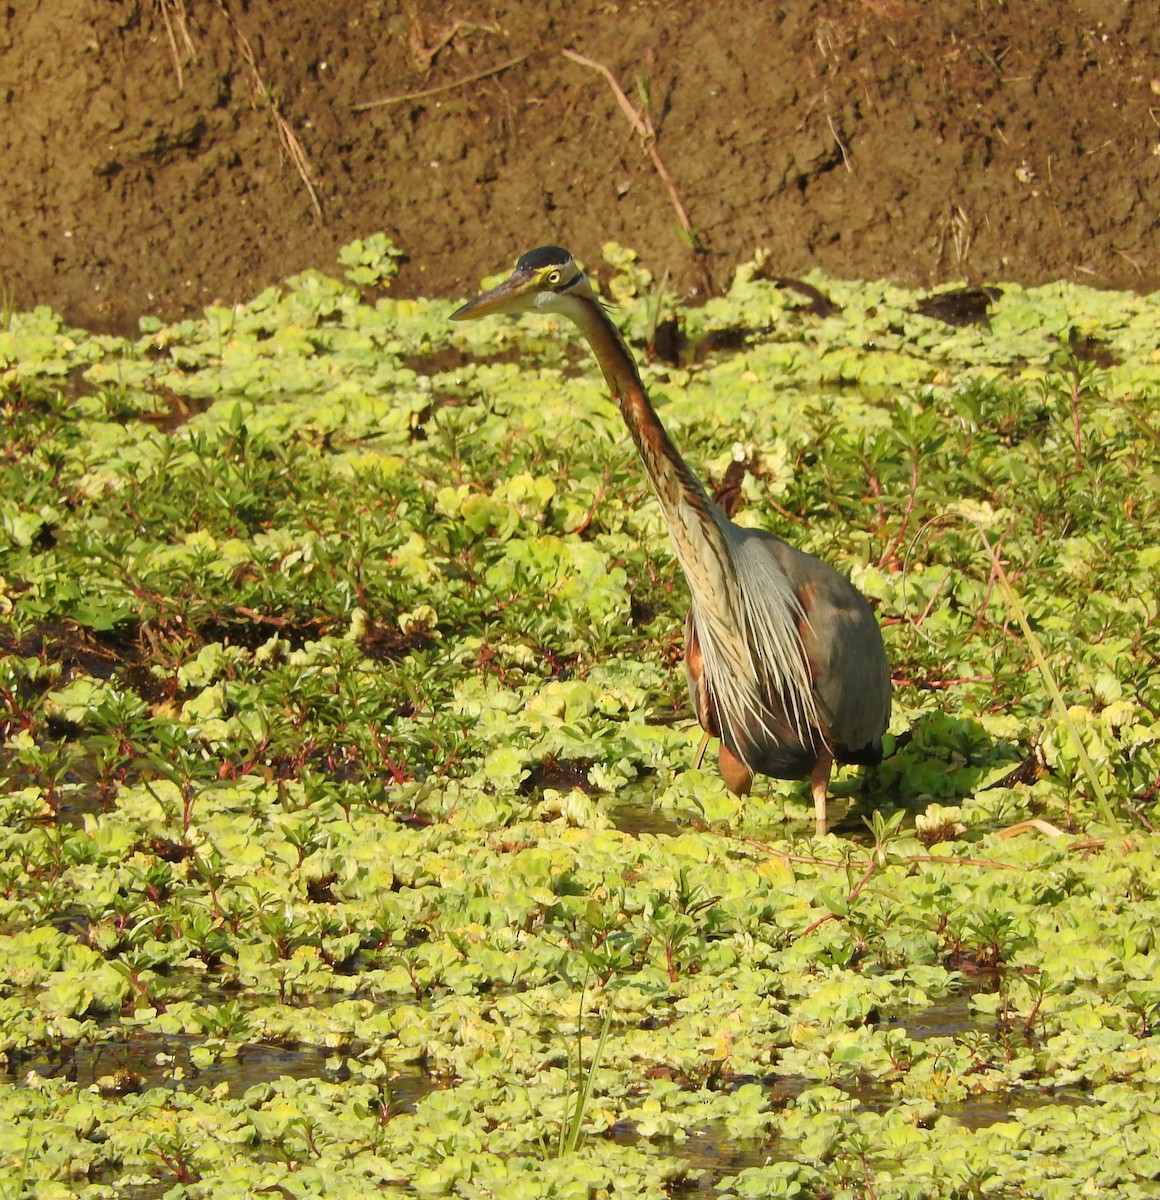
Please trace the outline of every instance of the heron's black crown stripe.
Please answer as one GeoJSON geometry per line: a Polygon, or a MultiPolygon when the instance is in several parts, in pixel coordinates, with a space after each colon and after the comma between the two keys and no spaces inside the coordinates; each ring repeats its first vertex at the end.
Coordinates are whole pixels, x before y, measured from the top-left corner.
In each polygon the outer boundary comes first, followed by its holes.
{"type": "Polygon", "coordinates": [[[571,261],[572,257],[568,251],[558,246],[544,246],[525,253],[518,261],[516,265],[517,270],[525,271],[536,270],[552,266],[562,266],[571,261]]]}

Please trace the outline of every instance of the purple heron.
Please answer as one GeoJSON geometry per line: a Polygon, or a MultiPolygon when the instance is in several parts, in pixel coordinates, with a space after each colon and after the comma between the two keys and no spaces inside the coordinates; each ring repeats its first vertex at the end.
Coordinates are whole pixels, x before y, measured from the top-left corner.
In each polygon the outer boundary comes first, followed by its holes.
{"type": "Polygon", "coordinates": [[[619,406],[653,488],[691,594],[691,606],[686,622],[686,667],[692,707],[707,737],[720,738],[718,760],[725,785],[738,795],[749,792],[754,775],[810,780],[819,835],[826,830],[826,792],[833,762],[872,765],[880,761],[891,708],[891,680],[881,632],[869,604],[846,577],[827,564],[768,533],[735,524],[710,497],[669,438],[648,397],[632,354],[571,254],[559,247],[545,246],[523,254],[509,278],[452,313],[453,321],[524,311],[550,312],[569,318],[585,337],[619,406]]]}

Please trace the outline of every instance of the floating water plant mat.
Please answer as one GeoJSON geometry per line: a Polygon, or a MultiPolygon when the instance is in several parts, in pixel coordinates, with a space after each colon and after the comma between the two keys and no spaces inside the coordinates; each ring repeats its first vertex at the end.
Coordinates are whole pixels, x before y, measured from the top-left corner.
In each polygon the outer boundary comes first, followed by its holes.
{"type": "Polygon", "coordinates": [[[834,833],[814,839],[803,785],[767,783],[743,802],[725,793],[714,769],[691,770],[696,744],[679,665],[684,589],[618,414],[573,334],[541,319],[449,326],[452,302],[373,299],[390,248],[368,242],[346,255],[357,284],[304,274],[246,304],[167,327],[147,317],[129,340],[66,328],[49,310],[7,314],[0,331],[2,851],[0,868],[0,1195],[5,1197],[488,1196],[1144,1197],[1160,1195],[1160,668],[1160,299],[1062,286],[935,295],[813,277],[788,287],[745,265],[726,296],[686,312],[614,247],[608,287],[634,344],[658,349],[645,375],[671,432],[700,472],[740,488],[738,519],[762,525],[845,568],[878,607],[896,679],[896,707],[882,767],[837,778],[834,833]]]}

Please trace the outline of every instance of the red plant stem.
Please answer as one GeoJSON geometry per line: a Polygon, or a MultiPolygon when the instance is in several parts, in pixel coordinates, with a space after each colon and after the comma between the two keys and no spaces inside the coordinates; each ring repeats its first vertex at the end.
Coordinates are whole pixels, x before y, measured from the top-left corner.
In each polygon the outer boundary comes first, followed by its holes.
{"type": "Polygon", "coordinates": [[[916,503],[916,496],[919,479],[919,461],[915,455],[912,466],[910,489],[901,524],[897,533],[876,565],[881,569],[889,562],[894,559],[897,549],[905,534],[916,503]]]}

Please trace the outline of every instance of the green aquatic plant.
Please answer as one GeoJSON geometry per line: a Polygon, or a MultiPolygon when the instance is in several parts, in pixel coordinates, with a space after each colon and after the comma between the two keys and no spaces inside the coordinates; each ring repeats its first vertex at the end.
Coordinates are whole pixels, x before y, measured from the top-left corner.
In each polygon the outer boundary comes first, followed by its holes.
{"type": "MultiPolygon", "coordinates": [[[[833,831],[814,838],[805,796],[790,783],[741,800],[693,764],[697,740],[678,663],[685,597],[676,563],[642,553],[663,540],[657,510],[624,452],[619,414],[541,316],[491,328],[448,326],[449,302],[396,300],[314,273],[174,325],[144,317],[137,337],[92,336],[44,310],[12,314],[0,336],[0,737],[0,1189],[89,1199],[160,1189],[191,1200],[285,1190],[296,1195],[629,1195],[661,1200],[683,1188],[732,1195],[1152,1195],[1156,1173],[1158,906],[1160,557],[1148,534],[1160,518],[1155,297],[1005,285],[986,326],[944,326],[901,287],[807,277],[830,307],[771,282],[751,263],[704,308],[664,301],[694,346],[728,329],[730,348],[643,368],[668,428],[714,483],[743,457],[737,514],[842,565],[877,606],[894,668],[897,712],[872,778],[836,778],[833,831]]],[[[657,292],[642,263],[612,250],[616,320],[639,349],[655,325],[657,292]]]]}
{"type": "Polygon", "coordinates": [[[583,1051],[583,1010],[581,1006],[577,1030],[575,1048],[569,1047],[569,1074],[575,1094],[574,1104],[566,1122],[561,1125],[558,1155],[562,1156],[575,1153],[580,1145],[583,1132],[585,1116],[590,1105],[597,1075],[604,1053],[613,1019],[613,1008],[609,996],[605,992],[605,1010],[600,1029],[587,1070],[584,1066],[583,1051]]]}
{"type": "Polygon", "coordinates": [[[338,260],[346,269],[345,276],[358,286],[377,285],[386,285],[398,274],[400,260],[405,256],[384,233],[378,232],[344,245],[339,251],[338,260]]]}

